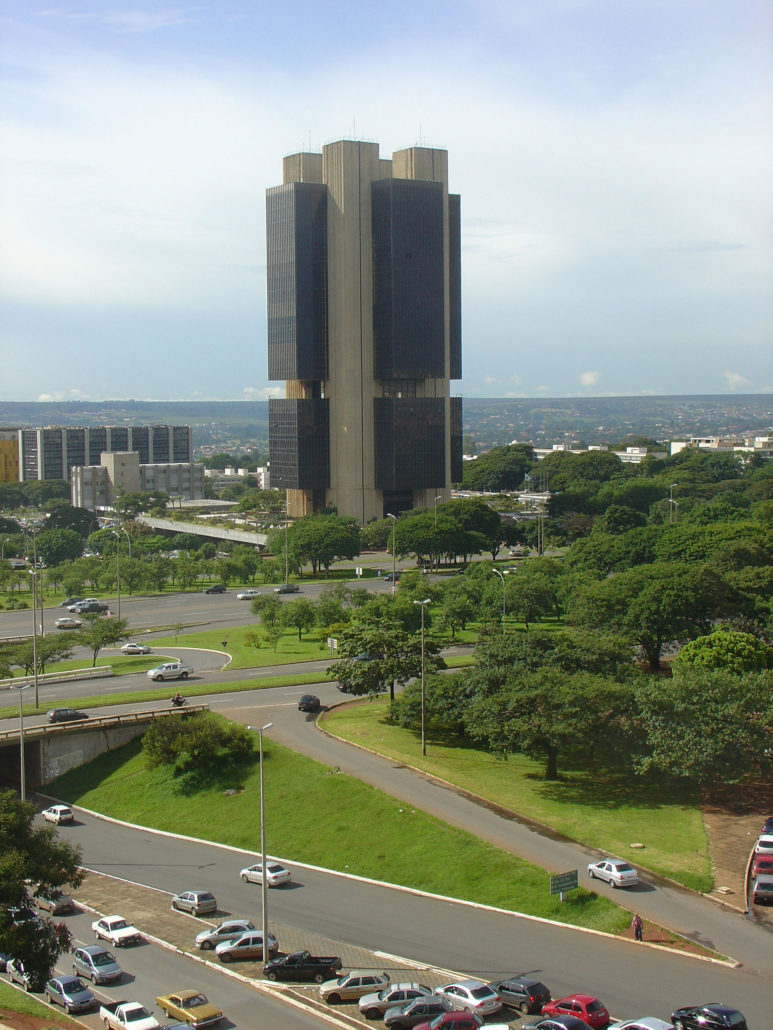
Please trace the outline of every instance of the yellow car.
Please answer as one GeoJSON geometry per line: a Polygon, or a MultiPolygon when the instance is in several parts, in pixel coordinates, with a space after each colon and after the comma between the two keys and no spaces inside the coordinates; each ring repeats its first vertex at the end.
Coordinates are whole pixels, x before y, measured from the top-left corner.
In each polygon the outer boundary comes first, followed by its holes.
{"type": "Polygon", "coordinates": [[[213,1026],[223,1018],[223,1013],[209,1002],[208,998],[201,992],[191,989],[187,989],[170,994],[156,997],[156,1003],[167,1016],[186,1023],[195,1029],[213,1026]]]}

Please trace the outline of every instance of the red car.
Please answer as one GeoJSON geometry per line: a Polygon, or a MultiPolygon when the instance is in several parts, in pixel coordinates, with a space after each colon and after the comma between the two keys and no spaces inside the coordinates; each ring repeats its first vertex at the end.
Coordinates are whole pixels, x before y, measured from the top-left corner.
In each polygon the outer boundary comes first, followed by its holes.
{"type": "Polygon", "coordinates": [[[549,1016],[571,1015],[587,1024],[596,1030],[606,1027],[610,1020],[608,1011],[601,1001],[593,996],[582,994],[577,994],[551,1001],[542,1008],[542,1016],[549,1016]]]}
{"type": "Polygon", "coordinates": [[[480,1030],[483,1026],[483,1020],[473,1013],[453,1010],[439,1015],[429,1021],[418,1024],[413,1030],[480,1030]]]}
{"type": "Polygon", "coordinates": [[[752,871],[752,877],[756,877],[760,875],[773,875],[773,855],[755,855],[752,871]]]}

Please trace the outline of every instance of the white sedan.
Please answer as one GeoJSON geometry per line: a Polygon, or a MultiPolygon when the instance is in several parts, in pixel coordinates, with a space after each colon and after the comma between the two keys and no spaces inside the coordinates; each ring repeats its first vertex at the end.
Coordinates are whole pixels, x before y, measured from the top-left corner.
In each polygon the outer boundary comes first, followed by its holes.
{"type": "Polygon", "coordinates": [[[622,860],[611,859],[588,864],[588,874],[591,879],[597,878],[607,882],[614,888],[631,886],[637,884],[639,880],[636,870],[628,863],[622,860]]]}
{"type": "Polygon", "coordinates": [[[82,626],[82,622],[74,617],[62,617],[54,621],[58,629],[68,630],[66,629],[77,629],[82,626]]]}
{"type": "Polygon", "coordinates": [[[42,812],[44,820],[52,822],[56,824],[68,823],[72,823],[74,818],[72,809],[64,805],[55,805],[48,808],[42,812]]]}
{"type": "MultiPolygon", "coordinates": [[[[269,887],[273,887],[290,882],[292,878],[291,872],[279,863],[271,861],[267,861],[266,866],[267,873],[266,882],[269,887]]],[[[253,865],[245,868],[240,871],[240,876],[243,882],[262,883],[263,879],[263,870],[262,863],[257,863],[253,865]]]]}
{"type": "Polygon", "coordinates": [[[147,645],[134,642],[128,642],[121,647],[121,653],[128,655],[141,655],[151,653],[151,648],[147,645]]]}
{"type": "Polygon", "coordinates": [[[122,917],[117,915],[110,915],[102,918],[92,923],[91,927],[97,940],[102,939],[116,947],[120,947],[130,944],[140,943],[143,939],[139,931],[122,917]]]}

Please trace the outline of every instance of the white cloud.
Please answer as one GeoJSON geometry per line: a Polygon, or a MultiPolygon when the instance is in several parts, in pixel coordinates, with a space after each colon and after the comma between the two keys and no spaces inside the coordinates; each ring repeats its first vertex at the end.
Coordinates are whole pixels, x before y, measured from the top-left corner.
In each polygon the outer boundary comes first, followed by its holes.
{"type": "Polygon", "coordinates": [[[725,380],[728,389],[733,390],[744,390],[753,388],[752,382],[744,376],[734,372],[726,371],[721,374],[725,380]]]}
{"type": "Polygon", "coordinates": [[[580,374],[579,379],[581,385],[588,387],[597,385],[600,378],[600,373],[597,371],[587,371],[580,374]]]}

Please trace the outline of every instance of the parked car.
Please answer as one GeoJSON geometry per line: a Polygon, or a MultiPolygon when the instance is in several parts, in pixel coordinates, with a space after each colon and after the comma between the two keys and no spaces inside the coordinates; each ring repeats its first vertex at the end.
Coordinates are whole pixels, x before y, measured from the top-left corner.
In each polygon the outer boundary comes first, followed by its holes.
{"type": "Polygon", "coordinates": [[[206,995],[194,989],[184,989],[177,992],[156,997],[156,1003],[166,1016],[180,1021],[184,1024],[198,1029],[215,1025],[223,1019],[223,1012],[210,1002],[206,995]]]}
{"type": "Polygon", "coordinates": [[[751,875],[754,877],[761,875],[773,875],[773,855],[758,854],[754,856],[751,875]]]}
{"type": "Polygon", "coordinates": [[[180,661],[172,661],[163,663],[147,672],[147,677],[154,681],[162,681],[172,679],[186,679],[195,671],[180,661]]]}
{"type": "Polygon", "coordinates": [[[359,1011],[369,1019],[380,1019],[389,1008],[401,1005],[418,997],[431,997],[434,992],[426,985],[414,982],[404,982],[402,983],[392,984],[379,992],[363,996],[359,1002],[359,1011]]]}
{"type": "Polygon", "coordinates": [[[434,993],[447,999],[455,1009],[465,1009],[481,1016],[489,1015],[499,1011],[502,1007],[502,1000],[496,991],[482,981],[473,979],[457,981],[443,985],[435,989],[434,993]]]}
{"type": "Polygon", "coordinates": [[[87,598],[85,599],[81,599],[73,602],[67,606],[67,610],[72,612],[75,609],[82,605],[100,604],[99,600],[96,598],[87,598]]]}
{"type": "Polygon", "coordinates": [[[542,1009],[551,999],[551,992],[542,982],[523,976],[514,975],[488,984],[501,998],[503,1003],[526,1014],[540,1013],[542,1009]]]}
{"type": "Polygon", "coordinates": [[[151,647],[147,645],[135,642],[127,642],[120,649],[123,654],[128,655],[142,655],[151,653],[151,647]]]}
{"type": "Polygon", "coordinates": [[[87,1011],[97,1006],[97,1000],[93,993],[82,982],[77,976],[64,975],[51,978],[45,985],[44,992],[51,1003],[61,1005],[67,1013],[87,1011]]]}
{"type": "Polygon", "coordinates": [[[109,606],[105,603],[95,600],[81,602],[78,604],[70,606],[68,610],[77,615],[88,614],[101,614],[105,613],[109,610],[109,606]]]}
{"type": "Polygon", "coordinates": [[[12,958],[6,962],[6,973],[11,983],[17,983],[23,987],[25,991],[33,991],[37,992],[42,990],[44,986],[44,980],[40,973],[31,971],[27,973],[22,959],[12,958]]]}
{"type": "Polygon", "coordinates": [[[171,909],[186,912],[196,916],[217,912],[217,900],[211,892],[200,890],[184,891],[171,898],[171,909]]]}
{"type": "Polygon", "coordinates": [[[72,616],[65,616],[55,620],[55,626],[61,630],[72,630],[81,628],[83,622],[72,616]]]}
{"type": "Polygon", "coordinates": [[[38,909],[48,911],[54,916],[73,912],[75,908],[73,899],[56,888],[43,889],[35,898],[38,909]]]}
{"type": "Polygon", "coordinates": [[[399,572],[395,573],[389,572],[382,577],[384,581],[389,582],[399,582],[401,575],[399,572]]]}
{"type": "Polygon", "coordinates": [[[429,1022],[424,1022],[417,1025],[417,1030],[477,1030],[485,1025],[485,1030],[509,1030],[508,1025],[500,1023],[484,1024],[482,1018],[471,1012],[453,1010],[437,1016],[429,1022]]]}
{"type": "Polygon", "coordinates": [[[357,1000],[365,994],[380,990],[389,985],[390,977],[386,972],[377,972],[362,970],[353,970],[348,973],[323,983],[320,988],[320,997],[329,1004],[338,1004],[344,1001],[357,1000]]]}
{"type": "MultiPolygon", "coordinates": [[[[446,999],[438,996],[416,998],[401,1005],[387,1009],[384,1018],[385,1027],[395,1030],[406,1030],[429,1022],[451,1010],[451,1005],[446,999]]],[[[480,1024],[480,1019],[471,1015],[475,1022],[476,1026],[480,1024]]]]}
{"type": "Polygon", "coordinates": [[[68,608],[72,605],[76,604],[81,603],[84,599],[77,597],[70,597],[58,603],[60,607],[68,608]]]}
{"type": "Polygon", "coordinates": [[[542,1010],[543,1016],[553,1016],[570,1015],[574,1016],[595,1030],[606,1027],[610,1020],[609,1014],[606,1008],[600,1000],[592,996],[584,994],[575,994],[547,1003],[542,1010]]]}
{"type": "Polygon", "coordinates": [[[709,1003],[702,1006],[686,1007],[677,1009],[672,1013],[671,1021],[675,1030],[747,1030],[747,1023],[741,1012],[733,1008],[717,1003],[709,1003]]]}
{"type": "Polygon", "coordinates": [[[220,583],[216,583],[204,588],[203,593],[208,594],[222,594],[226,592],[225,584],[220,583]]]}
{"type": "Polygon", "coordinates": [[[639,882],[636,870],[627,862],[617,859],[609,859],[589,864],[587,868],[589,877],[593,879],[600,879],[608,883],[614,888],[632,886],[639,882]]]}
{"type": "Polygon", "coordinates": [[[320,698],[315,695],[311,694],[303,694],[298,701],[298,710],[305,712],[317,712],[321,706],[320,698]]]}
{"type": "Polygon", "coordinates": [[[773,814],[765,819],[761,829],[761,834],[764,835],[773,834],[773,814]]]}
{"type": "Polygon", "coordinates": [[[773,855],[773,834],[763,834],[758,839],[755,846],[755,854],[773,855]]]}
{"type": "Polygon", "coordinates": [[[122,970],[112,954],[100,945],[90,945],[74,949],[72,966],[74,972],[90,980],[95,984],[111,983],[120,979],[122,975],[122,970]]]}
{"type": "Polygon", "coordinates": [[[264,964],[263,971],[265,976],[272,981],[314,982],[320,984],[335,977],[342,967],[342,959],[338,956],[323,956],[313,955],[307,950],[302,950],[279,957],[275,957],[264,964]]]}
{"type": "Polygon", "coordinates": [[[65,707],[53,709],[48,711],[47,716],[49,723],[67,722],[88,719],[88,713],[84,711],[65,707]]]}
{"type": "MultiPolygon", "coordinates": [[[[233,939],[224,941],[216,946],[215,953],[222,962],[227,963],[235,960],[248,959],[256,959],[261,960],[263,956],[263,935],[261,930],[253,930],[244,933],[233,939]]],[[[278,950],[278,940],[269,932],[268,937],[268,953],[273,956],[278,950]]]]}
{"type": "MultiPolygon", "coordinates": [[[[292,874],[287,868],[276,862],[267,859],[266,866],[266,882],[269,887],[275,887],[290,882],[292,878],[292,874]]],[[[240,876],[243,882],[262,883],[263,877],[262,861],[247,867],[243,868],[240,872],[240,876]]]]}
{"type": "Polygon", "coordinates": [[[92,923],[92,929],[97,940],[101,939],[117,947],[121,947],[130,944],[140,943],[143,939],[139,931],[122,917],[118,915],[111,915],[100,919],[92,923]]]}
{"type": "Polygon", "coordinates": [[[753,887],[753,902],[756,904],[773,904],[773,875],[760,875],[754,880],[753,887]]]}
{"type": "Polygon", "coordinates": [[[299,593],[301,588],[296,584],[292,584],[286,583],[274,588],[274,593],[279,594],[290,594],[299,593]]]}
{"type": "Polygon", "coordinates": [[[42,815],[45,820],[57,824],[72,823],[74,818],[73,812],[71,808],[65,805],[57,804],[43,810],[42,815]]]}
{"type": "Polygon", "coordinates": [[[251,600],[257,597],[261,596],[260,591],[256,588],[249,588],[237,593],[236,598],[240,600],[251,600]]]}
{"type": "Polygon", "coordinates": [[[253,923],[247,919],[234,919],[224,921],[217,926],[200,932],[195,939],[195,946],[203,950],[211,950],[219,943],[236,939],[245,933],[256,929],[253,923]]]}

